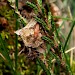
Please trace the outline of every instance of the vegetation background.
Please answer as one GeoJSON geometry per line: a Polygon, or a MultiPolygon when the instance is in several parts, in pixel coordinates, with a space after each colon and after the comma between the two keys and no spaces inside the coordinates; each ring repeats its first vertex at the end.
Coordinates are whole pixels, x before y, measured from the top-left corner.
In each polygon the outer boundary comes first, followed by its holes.
{"type": "MultiPolygon", "coordinates": [[[[52,13],[54,13],[54,11],[50,13],[52,14],[52,16],[51,15],[45,13],[43,8],[42,8],[44,4],[49,2],[47,1],[49,0],[0,0],[0,75],[35,75],[75,75],[75,40],[75,27],[74,29],[75,21],[75,0],[50,0],[52,5],[53,1],[54,1],[55,7],[60,9],[60,11],[57,11],[62,13],[62,15],[58,15],[54,16],[52,13]],[[36,15],[38,17],[35,17],[36,21],[41,25],[43,24],[44,25],[43,29],[46,30],[46,37],[41,38],[45,41],[45,44],[47,44],[48,51],[49,49],[50,51],[49,53],[45,53],[41,54],[43,56],[37,57],[38,55],[38,53],[34,51],[28,56],[29,51],[28,53],[29,47],[28,49],[25,47],[23,42],[21,38],[14,33],[17,30],[23,28],[26,24],[27,26],[27,21],[30,22],[31,18],[36,15]],[[59,25],[56,26],[56,30],[55,27],[52,27],[50,36],[53,36],[53,39],[50,39],[48,33],[47,34],[47,29],[46,24],[47,26],[48,22],[50,23],[47,19],[47,22],[46,19],[48,18],[44,19],[43,20],[43,16],[40,16],[43,14],[45,18],[46,16],[51,17],[51,23],[52,24],[54,25],[54,19],[53,20],[52,17],[53,16],[59,18],[54,18],[57,19],[55,22],[59,21],[57,20],[60,19],[62,19],[63,22],[61,26],[59,25]],[[28,1],[33,3],[34,4],[29,3],[28,2],[26,6],[26,2],[28,1]],[[14,8],[14,5],[16,5],[16,8],[14,8]],[[40,10],[39,11],[39,7],[42,9],[40,10]],[[38,7],[36,8],[36,5],[38,5],[38,7]],[[42,14],[40,13],[41,10],[42,12],[42,14]],[[43,5],[40,4],[43,3],[43,5]],[[36,12],[40,11],[38,13],[36,12]],[[20,13],[20,14],[18,13],[19,11],[20,13]],[[58,51],[59,49],[61,51],[58,51]],[[52,35],[54,34],[55,36],[52,35]],[[59,39],[60,36],[60,41],[59,39]],[[38,8],[38,10],[35,9],[37,9],[38,8]],[[62,42],[62,46],[61,44],[62,42]],[[57,51],[55,51],[56,49],[57,51]],[[61,56],[62,54],[62,58],[61,56]],[[37,14],[34,14],[35,13],[37,14]],[[61,43],[58,43],[59,42],[61,43]]],[[[45,35],[43,31],[40,33],[43,33],[45,35]]],[[[51,9],[49,12],[52,11],[51,9]]],[[[48,13],[47,10],[46,12],[48,13]]],[[[34,50],[33,47],[32,49],[34,50]]],[[[45,48],[45,45],[44,46],[45,48]]]]}

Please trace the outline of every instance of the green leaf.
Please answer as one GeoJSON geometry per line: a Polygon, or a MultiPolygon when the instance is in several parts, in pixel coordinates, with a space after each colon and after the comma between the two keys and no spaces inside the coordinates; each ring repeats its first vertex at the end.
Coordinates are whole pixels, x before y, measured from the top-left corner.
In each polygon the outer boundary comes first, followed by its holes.
{"type": "Polygon", "coordinates": [[[39,12],[38,11],[38,9],[36,5],[28,1],[27,0],[26,4],[33,9],[34,9],[35,13],[39,12]]]}
{"type": "Polygon", "coordinates": [[[51,16],[52,16],[50,11],[49,13],[48,11],[48,23],[51,24],[51,16]]]}
{"type": "Polygon", "coordinates": [[[2,38],[1,33],[0,36],[0,44],[1,42],[0,47],[0,52],[6,59],[8,63],[8,64],[12,70],[13,72],[13,67],[12,62],[10,58],[9,53],[6,47],[6,45],[3,39],[2,38]]]}
{"type": "Polygon", "coordinates": [[[71,75],[73,75],[70,67],[68,62],[69,62],[65,53],[65,48],[66,50],[67,44],[68,42],[72,32],[75,25],[75,21],[72,21],[72,25],[69,33],[65,42],[63,49],[64,56],[66,61],[67,70],[69,71],[71,75]]]}
{"type": "Polygon", "coordinates": [[[42,0],[37,0],[39,6],[42,8],[42,0]]]}
{"type": "Polygon", "coordinates": [[[49,32],[49,29],[47,25],[44,20],[41,19],[36,16],[34,17],[37,22],[39,22],[46,31],[49,32]]]}
{"type": "Polygon", "coordinates": [[[49,53],[51,46],[51,45],[47,43],[46,42],[46,47],[49,53]]]}
{"type": "Polygon", "coordinates": [[[37,60],[39,64],[43,70],[46,74],[47,75],[51,75],[50,71],[46,68],[46,66],[43,62],[43,61],[38,58],[37,59],[37,60]]]}
{"type": "Polygon", "coordinates": [[[63,53],[65,53],[65,50],[70,37],[72,32],[75,25],[75,21],[72,21],[72,25],[69,33],[65,42],[63,49],[63,53]]]}
{"type": "Polygon", "coordinates": [[[53,41],[49,38],[45,36],[43,36],[42,39],[48,42],[50,43],[48,44],[54,45],[53,41]]]}

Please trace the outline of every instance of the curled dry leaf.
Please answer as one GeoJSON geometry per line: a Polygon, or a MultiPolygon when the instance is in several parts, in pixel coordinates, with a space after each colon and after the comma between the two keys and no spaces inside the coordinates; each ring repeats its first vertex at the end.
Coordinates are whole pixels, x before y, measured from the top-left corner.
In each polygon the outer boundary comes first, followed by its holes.
{"type": "MultiPolygon", "coordinates": [[[[51,7],[50,7],[52,15],[55,16],[61,16],[61,12],[57,5],[56,5],[53,3],[51,3],[51,7]]],[[[58,18],[54,18],[55,23],[56,21],[56,26],[58,27],[63,23],[62,19],[58,18]]]]}
{"type": "Polygon", "coordinates": [[[41,39],[42,35],[39,30],[39,24],[37,24],[37,22],[33,19],[31,19],[31,20],[25,27],[21,29],[16,31],[15,33],[18,35],[20,35],[25,45],[25,46],[35,48],[39,46],[43,43],[43,40],[41,39]]]}
{"type": "Polygon", "coordinates": [[[61,12],[59,8],[53,3],[51,3],[51,7],[50,8],[53,15],[54,16],[61,16],[61,12]]]}

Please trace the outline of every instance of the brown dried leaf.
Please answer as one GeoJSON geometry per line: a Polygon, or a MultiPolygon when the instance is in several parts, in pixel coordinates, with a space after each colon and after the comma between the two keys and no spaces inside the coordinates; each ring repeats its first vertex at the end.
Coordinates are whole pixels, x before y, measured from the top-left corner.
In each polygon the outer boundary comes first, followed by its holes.
{"type": "MultiPolygon", "coordinates": [[[[51,10],[52,15],[55,16],[61,16],[61,12],[57,5],[53,3],[52,3],[50,8],[51,10]]],[[[63,23],[62,19],[58,18],[54,18],[55,23],[56,21],[56,26],[58,27],[63,23]]]]}
{"type": "Polygon", "coordinates": [[[18,30],[15,32],[17,35],[23,35],[23,32],[25,36],[31,35],[30,34],[33,34],[32,30],[33,30],[33,28],[36,23],[38,23],[34,19],[31,19],[31,21],[24,28],[18,30]],[[27,31],[27,30],[29,30],[27,31]],[[28,31],[29,31],[29,32],[28,31]],[[31,31],[31,32],[30,31],[31,31]],[[28,34],[27,33],[28,33],[28,34]]]}
{"type": "MultiPolygon", "coordinates": [[[[36,27],[35,26],[37,22],[33,19],[31,19],[31,20],[25,27],[21,29],[16,31],[15,33],[18,35],[20,35],[25,45],[25,46],[35,48],[39,46],[43,43],[43,40],[41,39],[42,35],[39,31],[37,34],[39,35],[36,37],[35,36],[35,32],[36,28],[35,30],[36,27]]],[[[37,29],[38,29],[38,28],[37,27],[37,29]]]]}

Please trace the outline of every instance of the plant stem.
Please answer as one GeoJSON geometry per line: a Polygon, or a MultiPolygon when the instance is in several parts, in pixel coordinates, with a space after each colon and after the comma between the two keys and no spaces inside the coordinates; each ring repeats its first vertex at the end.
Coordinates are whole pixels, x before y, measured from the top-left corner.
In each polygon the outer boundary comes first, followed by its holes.
{"type": "Polygon", "coordinates": [[[75,25],[75,21],[73,21],[73,23],[69,33],[65,43],[63,49],[63,51],[66,62],[67,66],[66,64],[68,70],[69,70],[71,75],[73,75],[71,71],[71,68],[70,68],[68,60],[66,55],[65,52],[66,47],[70,37],[72,32],[75,25]]]}
{"type": "Polygon", "coordinates": [[[6,46],[6,42],[2,39],[1,33],[0,36],[0,52],[3,56],[6,62],[7,60],[8,64],[7,64],[10,68],[12,70],[13,74],[14,75],[13,65],[11,64],[13,64],[9,55],[9,53],[6,46]]]}
{"type": "MultiPolygon", "coordinates": [[[[18,45],[18,36],[16,34],[15,43],[15,75],[17,75],[17,62],[18,56],[17,58],[18,52],[18,47],[17,49],[18,45]]],[[[15,28],[17,31],[18,27],[18,23],[17,18],[18,20],[18,15],[16,13],[16,26],[15,28]]],[[[16,7],[16,11],[18,8],[18,0],[16,0],[16,5],[15,3],[16,7]]]]}
{"type": "Polygon", "coordinates": [[[67,44],[72,32],[75,25],[75,21],[73,21],[73,23],[69,33],[65,43],[63,48],[63,52],[64,54],[67,44]]]}
{"type": "Polygon", "coordinates": [[[37,60],[39,64],[40,67],[41,65],[41,67],[46,74],[47,75],[51,75],[50,71],[46,68],[45,64],[38,58],[37,59],[37,60]]]}

